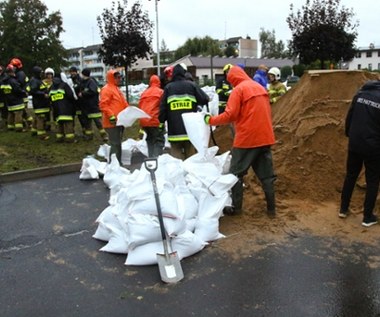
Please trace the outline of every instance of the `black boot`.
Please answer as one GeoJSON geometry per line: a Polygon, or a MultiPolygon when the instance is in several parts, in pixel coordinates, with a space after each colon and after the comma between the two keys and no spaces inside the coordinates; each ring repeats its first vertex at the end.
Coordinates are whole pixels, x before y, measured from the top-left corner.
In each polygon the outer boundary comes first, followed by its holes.
{"type": "Polygon", "coordinates": [[[275,195],[275,193],[273,192],[265,192],[265,197],[267,205],[267,214],[272,217],[274,217],[276,213],[275,195]]]}

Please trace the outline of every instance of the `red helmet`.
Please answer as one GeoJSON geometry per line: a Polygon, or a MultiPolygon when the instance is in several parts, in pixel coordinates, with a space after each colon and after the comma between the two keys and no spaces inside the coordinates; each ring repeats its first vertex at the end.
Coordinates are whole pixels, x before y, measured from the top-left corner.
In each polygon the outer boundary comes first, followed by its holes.
{"type": "Polygon", "coordinates": [[[9,73],[14,73],[15,71],[15,67],[11,64],[9,64],[6,68],[6,72],[9,73]]]}
{"type": "Polygon", "coordinates": [[[164,71],[165,74],[168,79],[170,76],[170,79],[173,75],[173,71],[174,67],[173,66],[169,66],[165,68],[164,71]]]}
{"type": "Polygon", "coordinates": [[[17,58],[13,58],[12,60],[11,58],[10,64],[17,68],[18,69],[22,68],[23,65],[22,64],[21,60],[17,58]]]}

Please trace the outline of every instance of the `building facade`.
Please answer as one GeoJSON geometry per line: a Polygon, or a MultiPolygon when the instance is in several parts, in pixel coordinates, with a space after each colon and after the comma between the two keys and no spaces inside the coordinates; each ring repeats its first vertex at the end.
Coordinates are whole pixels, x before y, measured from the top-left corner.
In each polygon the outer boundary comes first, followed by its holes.
{"type": "Polygon", "coordinates": [[[354,59],[347,63],[349,71],[350,70],[361,70],[365,69],[371,71],[375,70],[379,70],[380,72],[380,46],[375,46],[375,45],[371,43],[368,47],[359,47],[355,56],[354,59]]]}

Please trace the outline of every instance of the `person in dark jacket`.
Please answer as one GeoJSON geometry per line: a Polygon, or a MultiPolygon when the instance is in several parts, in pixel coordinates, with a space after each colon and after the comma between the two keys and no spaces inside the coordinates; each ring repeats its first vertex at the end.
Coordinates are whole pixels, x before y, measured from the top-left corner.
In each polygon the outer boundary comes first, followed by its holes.
{"type": "Polygon", "coordinates": [[[73,66],[69,68],[69,71],[70,77],[72,84],[72,86],[77,97],[74,103],[76,117],[77,117],[81,127],[83,135],[86,139],[85,129],[86,131],[87,121],[87,116],[84,115],[81,108],[80,101],[79,99],[78,101],[78,95],[80,91],[81,78],[78,72],[78,71],[77,67],[73,66]]]}
{"type": "Polygon", "coordinates": [[[57,124],[57,128],[56,137],[57,142],[65,142],[72,143],[76,142],[75,138],[74,129],[74,100],[75,100],[73,92],[69,85],[61,78],[66,75],[63,73],[56,73],[49,91],[49,96],[53,110],[53,118],[57,124]]]}
{"type": "Polygon", "coordinates": [[[34,113],[34,117],[33,128],[37,130],[37,135],[41,140],[45,140],[49,139],[46,130],[46,120],[49,116],[51,110],[49,97],[48,93],[49,87],[41,78],[42,72],[42,68],[38,66],[34,66],[32,70],[33,75],[28,84],[28,90],[32,98],[32,102],[34,113]]]}
{"type": "MultiPolygon", "coordinates": [[[[5,98],[3,93],[1,89],[0,90],[0,129],[5,129],[7,125],[7,118],[8,114],[7,109],[5,102],[5,98]]],[[[5,71],[5,69],[3,65],[0,65],[0,88],[1,86],[1,85],[6,76],[5,71]]]]}
{"type": "Polygon", "coordinates": [[[233,64],[226,64],[223,68],[223,77],[218,80],[215,87],[216,92],[219,98],[218,111],[219,114],[223,113],[227,104],[227,102],[233,88],[231,84],[228,82],[227,77],[228,72],[231,68],[233,64]]]}
{"type": "Polygon", "coordinates": [[[92,120],[98,129],[101,136],[104,142],[108,142],[108,136],[105,130],[102,125],[102,114],[99,108],[99,88],[97,83],[94,78],[90,77],[91,71],[87,68],[82,69],[82,79],[80,83],[80,89],[78,95],[81,107],[83,114],[86,118],[85,134],[86,138],[90,140],[93,139],[93,135],[92,120]]]}
{"type": "Polygon", "coordinates": [[[363,218],[362,225],[366,227],[372,226],[378,222],[378,218],[373,212],[379,188],[380,178],[380,81],[369,81],[363,85],[354,97],[346,117],[345,126],[345,133],[348,138],[348,151],[346,167],[346,174],[342,190],[339,217],[346,218],[349,212],[349,207],[351,198],[358,177],[364,164],[365,170],[365,177],[367,186],[363,209],[363,218]]]}
{"type": "Polygon", "coordinates": [[[167,121],[168,135],[168,141],[170,142],[171,148],[170,152],[172,156],[181,159],[185,159],[196,153],[195,149],[191,143],[187,134],[182,117],[182,113],[193,112],[197,112],[197,105],[201,106],[206,104],[210,101],[208,95],[198,86],[193,82],[186,80],[185,75],[185,70],[181,65],[177,64],[174,68],[172,81],[165,86],[164,93],[160,105],[159,121],[162,125],[167,121]]]}
{"type": "Polygon", "coordinates": [[[23,90],[20,83],[16,77],[16,68],[12,65],[8,65],[6,69],[6,76],[1,84],[1,89],[4,96],[8,112],[7,125],[8,130],[14,130],[18,132],[24,132],[26,131],[23,126],[23,113],[25,109],[24,98],[26,93],[24,89],[23,90]]]}

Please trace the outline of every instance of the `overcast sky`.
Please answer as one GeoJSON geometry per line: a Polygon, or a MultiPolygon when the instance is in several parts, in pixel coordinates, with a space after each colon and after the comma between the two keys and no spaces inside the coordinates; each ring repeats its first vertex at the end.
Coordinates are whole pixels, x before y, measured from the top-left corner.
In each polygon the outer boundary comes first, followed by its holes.
{"type": "MultiPolygon", "coordinates": [[[[277,41],[282,40],[286,43],[291,37],[291,33],[285,20],[290,12],[290,3],[294,4],[295,9],[301,9],[307,0],[274,0],[270,1],[224,0],[159,0],[158,8],[159,41],[164,40],[169,50],[174,50],[183,44],[188,38],[210,36],[216,39],[222,39],[240,36],[244,37],[248,35],[253,39],[258,39],[261,27],[268,31],[275,31],[277,41]]],[[[67,0],[63,1],[51,0],[42,0],[50,11],[61,11],[65,31],[61,36],[61,40],[66,48],[85,46],[101,43],[96,18],[102,14],[104,8],[111,8],[112,0],[67,0]]],[[[380,1],[374,0],[341,0],[341,7],[353,8],[355,13],[354,20],[359,20],[357,47],[368,46],[370,42],[380,47],[380,34],[378,28],[380,1]]],[[[148,11],[151,20],[156,24],[155,0],[139,0],[144,10],[148,11]]],[[[153,50],[157,50],[156,29],[153,30],[153,50]]],[[[127,4],[132,5],[136,0],[129,0],[127,4]]]]}

